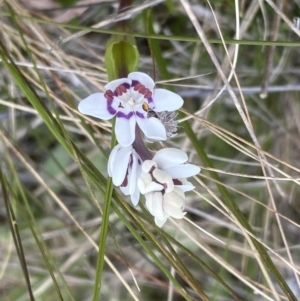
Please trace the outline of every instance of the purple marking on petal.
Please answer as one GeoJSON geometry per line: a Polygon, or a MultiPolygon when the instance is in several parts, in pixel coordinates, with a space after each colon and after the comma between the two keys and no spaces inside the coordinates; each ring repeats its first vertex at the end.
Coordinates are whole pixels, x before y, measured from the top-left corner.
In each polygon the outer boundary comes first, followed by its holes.
{"type": "Polygon", "coordinates": [[[133,112],[131,112],[127,114],[124,113],[120,111],[117,113],[117,117],[122,118],[130,119],[133,115],[133,112]]]}
{"type": "Polygon", "coordinates": [[[125,177],[124,180],[120,186],[122,187],[126,187],[128,184],[128,169],[125,177]]]}
{"type": "Polygon", "coordinates": [[[104,95],[104,97],[108,100],[113,100],[114,94],[111,90],[107,90],[104,95]]]}
{"type": "Polygon", "coordinates": [[[133,158],[131,153],[130,157],[129,166],[130,167],[132,168],[133,162],[133,158]]]}
{"type": "Polygon", "coordinates": [[[154,103],[153,100],[153,99],[154,98],[150,97],[148,98],[147,99],[148,103],[154,103]]]}
{"type": "Polygon", "coordinates": [[[175,185],[182,185],[182,182],[178,179],[173,179],[174,186],[175,185]]]}
{"type": "Polygon", "coordinates": [[[135,86],[138,82],[139,83],[138,81],[134,80],[132,80],[132,82],[131,87],[135,86]]]}
{"type": "Polygon", "coordinates": [[[141,113],[137,111],[136,114],[137,116],[141,118],[145,118],[143,113],[141,113]]]}
{"type": "Polygon", "coordinates": [[[107,108],[108,112],[112,115],[115,115],[117,111],[112,107],[112,104],[113,100],[107,100],[107,108]]]}
{"type": "Polygon", "coordinates": [[[131,86],[127,83],[125,82],[121,84],[114,90],[114,93],[113,91],[114,96],[118,96],[122,95],[122,94],[127,92],[126,89],[127,91],[130,87],[131,86]]]}

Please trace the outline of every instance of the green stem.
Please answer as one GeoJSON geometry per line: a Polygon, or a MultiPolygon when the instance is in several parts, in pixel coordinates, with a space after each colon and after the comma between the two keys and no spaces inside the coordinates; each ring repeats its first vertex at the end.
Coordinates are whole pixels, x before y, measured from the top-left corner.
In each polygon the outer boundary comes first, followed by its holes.
{"type": "MultiPolygon", "coordinates": [[[[104,206],[102,218],[102,224],[100,232],[99,246],[97,262],[95,282],[94,289],[93,301],[98,301],[100,296],[102,276],[103,273],[104,261],[106,241],[108,231],[109,223],[109,216],[113,191],[113,187],[112,178],[109,177],[107,180],[106,191],[104,201],[104,206]]],[[[112,131],[111,149],[113,149],[116,144],[116,139],[114,131],[112,131]]],[[[115,125],[115,119],[114,118],[113,125],[113,129],[115,125]]]]}

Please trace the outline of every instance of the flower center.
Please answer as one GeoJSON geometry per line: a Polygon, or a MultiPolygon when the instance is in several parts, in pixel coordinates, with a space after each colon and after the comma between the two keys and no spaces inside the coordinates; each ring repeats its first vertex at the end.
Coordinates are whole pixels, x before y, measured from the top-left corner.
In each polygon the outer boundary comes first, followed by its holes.
{"type": "Polygon", "coordinates": [[[132,97],[127,100],[127,104],[132,107],[133,107],[135,106],[135,102],[133,98],[132,97]]]}

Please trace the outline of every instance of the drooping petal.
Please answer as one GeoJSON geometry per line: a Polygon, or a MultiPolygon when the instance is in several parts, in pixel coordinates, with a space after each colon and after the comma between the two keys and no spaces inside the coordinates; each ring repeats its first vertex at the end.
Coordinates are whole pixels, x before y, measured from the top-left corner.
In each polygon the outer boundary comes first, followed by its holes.
{"type": "Polygon", "coordinates": [[[125,86],[128,86],[128,89],[131,85],[132,81],[130,79],[126,78],[120,78],[122,79],[117,79],[112,81],[105,85],[105,89],[107,90],[111,90],[113,93],[116,89],[116,88],[123,84],[125,84],[125,86]]]}
{"type": "Polygon", "coordinates": [[[129,190],[130,194],[134,194],[134,193],[136,190],[137,185],[137,181],[140,176],[141,172],[141,167],[138,163],[139,156],[138,155],[135,151],[136,150],[132,150],[132,164],[129,168],[130,173],[128,177],[129,185],[129,190]]]}
{"type": "Polygon", "coordinates": [[[103,93],[94,93],[96,94],[92,94],[86,98],[81,101],[78,106],[78,110],[83,114],[91,116],[105,120],[108,120],[112,118],[116,114],[118,110],[117,106],[117,102],[113,99],[114,100],[109,101],[105,98],[103,93]]]}
{"type": "Polygon", "coordinates": [[[163,196],[161,192],[155,192],[153,193],[152,206],[152,211],[153,216],[157,217],[159,220],[163,220],[164,219],[163,204],[163,196]]]}
{"type": "Polygon", "coordinates": [[[140,198],[140,192],[138,188],[136,187],[135,191],[132,195],[131,193],[131,203],[134,205],[132,206],[137,206],[138,203],[140,198]]]}
{"type": "Polygon", "coordinates": [[[178,187],[175,186],[173,192],[177,194],[177,195],[183,199],[184,202],[185,199],[185,195],[183,191],[178,187]]]}
{"type": "Polygon", "coordinates": [[[129,186],[128,185],[123,187],[121,186],[119,187],[123,194],[126,195],[130,195],[129,190],[129,186]]]}
{"type": "Polygon", "coordinates": [[[153,194],[155,193],[151,192],[146,194],[145,193],[146,202],[146,206],[149,211],[151,214],[152,216],[153,214],[153,194]]]}
{"type": "Polygon", "coordinates": [[[160,150],[154,155],[153,159],[157,164],[158,168],[163,169],[169,168],[183,163],[187,161],[188,157],[186,153],[178,149],[172,148],[165,148],[160,150]]]}
{"type": "Polygon", "coordinates": [[[108,170],[108,174],[111,178],[112,176],[113,164],[115,161],[115,157],[118,151],[119,151],[121,147],[122,146],[118,144],[118,145],[115,146],[111,152],[109,156],[108,164],[107,168],[108,170]]]}
{"type": "Polygon", "coordinates": [[[150,182],[147,186],[146,185],[142,191],[140,188],[140,192],[143,194],[146,194],[152,192],[159,192],[163,190],[164,188],[165,187],[160,184],[152,181],[153,182],[150,182]]]}
{"type": "Polygon", "coordinates": [[[117,153],[115,157],[115,161],[113,162],[112,173],[113,184],[116,186],[120,186],[123,182],[125,178],[128,168],[130,157],[132,153],[132,148],[131,146],[129,147],[122,147],[117,153]]]}
{"type": "Polygon", "coordinates": [[[145,194],[146,188],[152,181],[151,175],[149,173],[141,172],[140,176],[137,181],[137,186],[142,194],[145,194]]]}
{"type": "Polygon", "coordinates": [[[185,179],[179,179],[179,181],[183,184],[176,184],[176,187],[180,188],[183,192],[185,192],[193,190],[196,187],[194,186],[193,185],[193,184],[185,179]]]}
{"type": "Polygon", "coordinates": [[[136,81],[143,85],[152,92],[154,88],[155,84],[152,78],[146,74],[141,72],[133,72],[128,75],[128,78],[132,80],[132,81],[136,81]]]}
{"type": "Polygon", "coordinates": [[[155,224],[160,228],[164,225],[167,220],[169,216],[165,213],[164,214],[164,219],[160,220],[162,219],[157,219],[159,218],[155,216],[155,224]]]}
{"type": "Polygon", "coordinates": [[[156,181],[162,184],[163,184],[163,188],[164,188],[166,192],[169,192],[173,190],[174,186],[173,180],[172,179],[170,175],[164,171],[160,170],[161,169],[155,168],[152,174],[156,181]]]}
{"type": "Polygon", "coordinates": [[[153,97],[153,101],[155,106],[153,110],[156,112],[169,111],[173,111],[177,110],[182,107],[184,101],[183,100],[178,94],[172,92],[165,89],[155,89],[153,97]]]}
{"type": "Polygon", "coordinates": [[[119,117],[117,116],[116,120],[115,131],[117,140],[121,146],[122,145],[124,147],[128,146],[132,144],[135,138],[135,130],[136,120],[134,115],[128,118],[126,117],[119,117]]]}
{"type": "Polygon", "coordinates": [[[187,213],[183,212],[184,206],[184,195],[182,191],[176,187],[175,188],[171,193],[167,193],[164,195],[163,210],[168,214],[173,217],[178,219],[183,218],[183,216],[187,213]]]}
{"type": "Polygon", "coordinates": [[[180,208],[173,206],[171,205],[173,204],[165,204],[164,207],[165,212],[169,214],[169,216],[170,216],[176,219],[182,219],[186,214],[186,212],[183,212],[180,208]]]}
{"type": "Polygon", "coordinates": [[[173,179],[185,178],[193,176],[199,173],[201,169],[197,166],[192,164],[180,164],[182,165],[175,166],[168,168],[164,169],[164,171],[170,174],[173,179]]]}
{"type": "Polygon", "coordinates": [[[166,140],[166,132],[165,128],[162,123],[158,119],[153,117],[149,118],[141,118],[137,117],[137,122],[139,126],[147,138],[154,140],[166,140]]]}
{"type": "Polygon", "coordinates": [[[151,160],[145,160],[142,165],[142,169],[144,173],[146,173],[150,172],[151,169],[156,168],[157,168],[157,165],[155,161],[151,160]]]}

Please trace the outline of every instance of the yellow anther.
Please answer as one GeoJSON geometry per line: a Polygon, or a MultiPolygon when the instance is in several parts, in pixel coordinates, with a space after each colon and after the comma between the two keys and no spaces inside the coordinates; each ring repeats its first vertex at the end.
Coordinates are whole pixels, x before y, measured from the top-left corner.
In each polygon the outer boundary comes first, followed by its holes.
{"type": "Polygon", "coordinates": [[[148,112],[149,108],[149,106],[145,101],[142,105],[143,110],[147,112],[148,112]]]}

